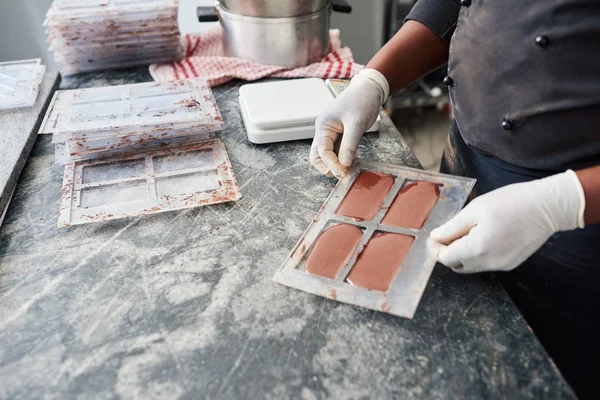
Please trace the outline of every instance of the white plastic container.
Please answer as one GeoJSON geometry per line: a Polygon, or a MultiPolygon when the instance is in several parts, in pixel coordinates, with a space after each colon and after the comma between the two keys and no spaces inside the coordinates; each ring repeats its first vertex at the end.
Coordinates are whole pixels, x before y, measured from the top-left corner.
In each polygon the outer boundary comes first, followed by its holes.
{"type": "MultiPolygon", "coordinates": [[[[240,111],[250,143],[262,144],[295,140],[312,139],[315,134],[315,121],[319,115],[336,96],[336,92],[329,88],[323,80],[318,78],[299,79],[254,83],[241,86],[239,90],[239,103],[240,111]]],[[[367,132],[378,131],[380,117],[367,132]]]]}

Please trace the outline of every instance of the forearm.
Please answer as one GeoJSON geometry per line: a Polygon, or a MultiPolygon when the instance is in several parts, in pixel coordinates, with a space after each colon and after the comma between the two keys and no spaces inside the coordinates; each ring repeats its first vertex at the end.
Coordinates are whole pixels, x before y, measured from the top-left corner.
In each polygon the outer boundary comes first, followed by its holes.
{"type": "Polygon", "coordinates": [[[597,166],[586,169],[576,171],[578,177],[584,190],[586,204],[584,214],[585,225],[600,223],[600,166],[597,166]]]}
{"type": "Polygon", "coordinates": [[[448,61],[449,45],[435,33],[424,25],[416,21],[411,20],[406,22],[403,26],[386,45],[379,50],[366,67],[376,69],[385,76],[390,86],[390,93],[400,90],[424,75],[448,61]]]}

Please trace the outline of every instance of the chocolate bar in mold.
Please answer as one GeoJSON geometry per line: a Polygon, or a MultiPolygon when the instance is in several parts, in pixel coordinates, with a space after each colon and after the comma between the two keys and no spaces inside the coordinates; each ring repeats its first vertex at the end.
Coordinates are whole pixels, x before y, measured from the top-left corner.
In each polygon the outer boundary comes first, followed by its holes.
{"type": "MultiPolygon", "coordinates": [[[[311,224],[273,277],[274,281],[287,286],[342,302],[388,313],[407,318],[413,317],[437,259],[439,245],[429,238],[429,232],[447,221],[459,211],[465,203],[475,183],[474,179],[441,174],[399,166],[356,159],[349,178],[338,183],[311,224]],[[389,176],[393,177],[393,183],[380,190],[386,194],[376,201],[377,210],[371,218],[354,217],[343,211],[342,205],[347,196],[352,196],[353,186],[362,173],[373,173],[389,182],[389,176]],[[343,251],[351,254],[344,254],[336,260],[345,264],[322,266],[322,274],[317,267],[306,264],[315,248],[324,247],[318,243],[331,228],[338,225],[349,225],[361,230],[362,235],[355,245],[357,232],[350,229],[343,229],[355,237],[345,237],[343,251]],[[407,226],[400,226],[404,220],[400,218],[400,224],[390,223],[386,215],[394,203],[397,208],[406,193],[410,193],[423,181],[419,191],[430,198],[423,205],[429,212],[423,222],[408,219],[407,226]],[[399,261],[375,259],[374,254],[392,245],[402,246],[393,256],[399,261]],[[366,279],[364,271],[370,269],[379,279],[366,279]],[[388,269],[382,268],[372,263],[386,264],[388,269]],[[378,251],[366,251],[370,247],[378,251]]],[[[319,255],[322,259],[327,259],[327,253],[319,255]]]]}

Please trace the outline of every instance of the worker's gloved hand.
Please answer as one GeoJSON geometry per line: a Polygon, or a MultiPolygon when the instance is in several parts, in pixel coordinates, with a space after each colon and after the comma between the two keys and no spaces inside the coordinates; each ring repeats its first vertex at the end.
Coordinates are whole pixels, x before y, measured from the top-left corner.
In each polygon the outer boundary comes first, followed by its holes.
{"type": "Polygon", "coordinates": [[[575,172],[570,171],[530,182],[508,185],[476,198],[447,223],[432,231],[430,235],[433,240],[446,245],[441,248],[438,258],[439,262],[460,273],[471,273],[485,271],[502,270],[506,271],[516,268],[542,246],[554,233],[584,227],[583,214],[585,207],[585,199],[583,189],[575,172]]]}
{"type": "Polygon", "coordinates": [[[385,77],[376,70],[367,68],[360,71],[352,80],[350,85],[330,104],[326,108],[316,120],[316,131],[311,150],[310,156],[311,164],[323,174],[342,178],[348,175],[348,168],[353,162],[359,142],[363,135],[376,120],[380,107],[386,100],[389,94],[389,86],[385,77]],[[334,145],[341,135],[341,141],[337,156],[334,151],[334,145]]]}

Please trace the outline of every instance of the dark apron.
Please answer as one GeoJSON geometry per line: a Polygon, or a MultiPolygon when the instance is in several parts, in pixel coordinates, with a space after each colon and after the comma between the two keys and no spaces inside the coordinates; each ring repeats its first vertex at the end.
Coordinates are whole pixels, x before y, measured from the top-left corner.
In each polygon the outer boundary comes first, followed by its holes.
{"type": "MultiPolygon", "coordinates": [[[[554,234],[543,247],[514,271],[496,273],[505,288],[563,374],[582,398],[599,398],[596,383],[600,369],[600,333],[596,330],[600,325],[600,225],[593,225],[582,229],[554,234]]],[[[457,126],[453,123],[441,164],[441,172],[470,177],[478,179],[472,197],[480,195],[509,184],[529,181],[547,176],[544,172],[528,170],[508,164],[494,157],[467,146],[461,136],[457,126]]]]}

